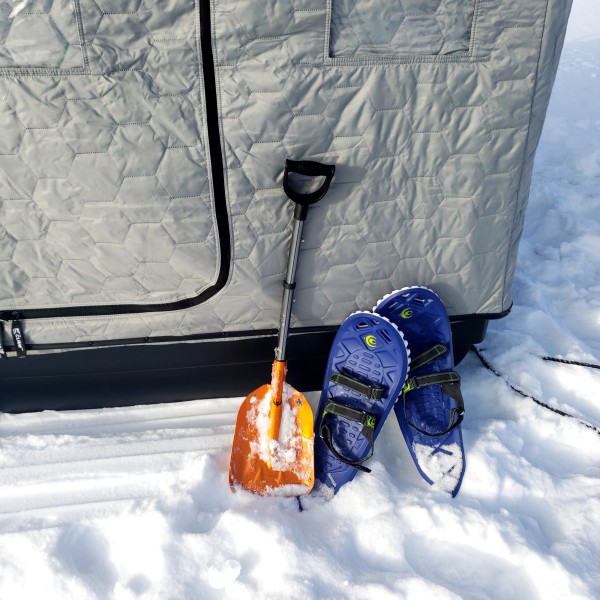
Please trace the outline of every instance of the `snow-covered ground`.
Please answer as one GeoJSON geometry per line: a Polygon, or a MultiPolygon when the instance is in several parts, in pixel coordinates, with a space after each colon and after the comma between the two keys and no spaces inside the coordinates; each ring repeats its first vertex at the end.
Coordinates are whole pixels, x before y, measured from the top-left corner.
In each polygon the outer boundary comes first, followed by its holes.
{"type": "Polygon", "coordinates": [[[488,361],[514,386],[577,419],[563,417],[516,393],[470,354],[460,366],[467,412],[463,427],[468,466],[461,491],[455,499],[430,487],[417,475],[393,417],[382,430],[370,475],[360,474],[330,502],[299,513],[295,500],[230,493],[227,481],[229,450],[239,398],[125,409],[0,416],[0,596],[1,600],[56,599],[334,599],[445,598],[530,600],[600,598],[600,435],[576,419],[600,428],[600,371],[540,360],[542,354],[600,364],[600,11],[598,0],[575,0],[558,76],[538,154],[514,289],[514,308],[508,318],[492,323],[482,348],[488,361]]]}

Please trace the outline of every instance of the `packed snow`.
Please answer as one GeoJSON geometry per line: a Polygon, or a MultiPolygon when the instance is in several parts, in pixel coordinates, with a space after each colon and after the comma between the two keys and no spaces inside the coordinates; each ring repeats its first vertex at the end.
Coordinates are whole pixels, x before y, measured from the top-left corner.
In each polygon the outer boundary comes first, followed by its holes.
{"type": "MultiPolygon", "coordinates": [[[[514,307],[507,318],[491,323],[480,351],[496,375],[471,352],[459,367],[466,410],[463,429],[467,466],[462,488],[456,498],[428,485],[417,473],[392,413],[377,442],[370,475],[361,473],[328,502],[314,502],[301,513],[296,499],[232,493],[228,484],[229,453],[240,397],[145,407],[0,416],[0,599],[187,599],[473,599],[600,599],[600,402],[600,370],[541,359],[545,356],[600,365],[600,9],[596,0],[575,0],[563,55],[538,154],[514,287],[514,307]]],[[[315,407],[317,395],[308,396],[315,407]]]]}
{"type": "MultiPolygon", "coordinates": [[[[270,439],[271,414],[273,398],[273,394],[270,389],[263,397],[259,398],[253,396],[250,400],[252,407],[247,414],[247,418],[256,434],[256,439],[250,442],[250,450],[252,454],[257,456],[259,460],[268,465],[272,471],[283,471],[295,473],[299,478],[311,478],[310,474],[305,473],[307,466],[298,461],[302,453],[302,449],[307,443],[312,447],[312,440],[302,438],[302,432],[298,425],[298,408],[292,406],[297,393],[295,389],[288,384],[284,382],[281,409],[281,420],[277,439],[270,439]]],[[[309,467],[308,471],[311,472],[313,468],[309,467]]],[[[272,382],[271,387],[277,384],[272,382]]],[[[300,493],[306,493],[305,489],[300,493]]]]}
{"type": "Polygon", "coordinates": [[[443,449],[438,446],[432,446],[416,443],[413,446],[413,452],[416,457],[423,472],[435,486],[444,491],[452,493],[458,485],[463,464],[461,456],[461,450],[459,444],[448,444],[443,449]]]}

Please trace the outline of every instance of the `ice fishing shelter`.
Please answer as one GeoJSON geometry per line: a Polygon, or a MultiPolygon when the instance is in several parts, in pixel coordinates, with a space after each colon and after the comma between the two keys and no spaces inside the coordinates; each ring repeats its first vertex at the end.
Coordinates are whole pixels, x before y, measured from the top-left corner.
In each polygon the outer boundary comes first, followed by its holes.
{"type": "Polygon", "coordinates": [[[448,306],[460,347],[483,338],[487,320],[505,315],[511,308],[511,287],[534,158],[563,41],[571,0],[90,0],[3,0],[0,4],[0,316],[3,328],[0,410],[13,411],[138,403],[246,393],[263,375],[272,358],[292,208],[281,188],[285,159],[311,159],[336,165],[336,176],[327,197],[310,213],[301,250],[289,359],[294,366],[291,382],[301,389],[317,389],[334,330],[351,311],[368,308],[393,288],[416,284],[432,287],[448,306]]]}

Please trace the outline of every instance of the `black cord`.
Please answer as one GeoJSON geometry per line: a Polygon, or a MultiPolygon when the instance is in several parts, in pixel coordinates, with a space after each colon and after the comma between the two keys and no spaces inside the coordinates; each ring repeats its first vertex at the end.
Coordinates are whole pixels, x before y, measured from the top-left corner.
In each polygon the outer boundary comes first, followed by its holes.
{"type": "Polygon", "coordinates": [[[600,370],[600,365],[596,364],[573,361],[558,358],[554,357],[544,356],[539,357],[544,361],[548,361],[571,365],[579,366],[587,368],[598,369],[600,370]]]}
{"type": "MultiPolygon", "coordinates": [[[[471,348],[484,367],[498,377],[504,380],[508,387],[521,396],[531,400],[538,405],[561,416],[571,418],[600,435],[600,429],[593,425],[573,415],[551,406],[543,402],[511,384],[506,377],[505,377],[490,364],[479,349],[472,345],[471,348]]],[[[600,366],[596,365],[566,361],[549,357],[542,357],[543,360],[558,362],[593,368],[600,368],[600,366]]]]}

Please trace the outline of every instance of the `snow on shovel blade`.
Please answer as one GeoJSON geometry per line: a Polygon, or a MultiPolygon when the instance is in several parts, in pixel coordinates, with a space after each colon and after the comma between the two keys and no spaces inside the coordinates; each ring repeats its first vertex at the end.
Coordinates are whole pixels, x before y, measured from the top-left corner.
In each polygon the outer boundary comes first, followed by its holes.
{"type": "Polygon", "coordinates": [[[273,402],[273,387],[266,383],[247,396],[238,412],[230,462],[229,482],[233,490],[239,487],[260,495],[296,496],[309,493],[313,487],[314,479],[313,417],[311,406],[304,396],[288,384],[284,384],[281,404],[277,405],[273,402]],[[273,425],[280,417],[279,434],[274,440],[271,433],[273,425]]]}

